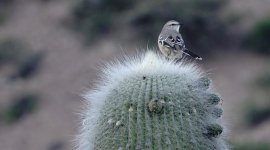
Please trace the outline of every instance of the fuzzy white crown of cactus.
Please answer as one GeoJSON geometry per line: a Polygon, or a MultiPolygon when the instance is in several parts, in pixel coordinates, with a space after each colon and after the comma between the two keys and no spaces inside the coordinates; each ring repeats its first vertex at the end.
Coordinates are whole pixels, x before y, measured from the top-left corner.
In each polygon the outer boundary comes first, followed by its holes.
{"type": "Polygon", "coordinates": [[[227,149],[222,132],[224,130],[219,121],[222,114],[222,110],[219,105],[220,97],[214,93],[210,81],[200,69],[196,65],[192,64],[175,63],[167,60],[151,51],[147,51],[143,56],[108,65],[103,70],[103,75],[101,81],[97,86],[95,90],[90,90],[84,95],[86,104],[86,108],[83,112],[82,124],[80,132],[77,138],[77,150],[123,150],[128,149],[135,150],[144,150],[148,149],[155,150],[167,150],[171,149],[188,150],[206,150],[227,149]]]}

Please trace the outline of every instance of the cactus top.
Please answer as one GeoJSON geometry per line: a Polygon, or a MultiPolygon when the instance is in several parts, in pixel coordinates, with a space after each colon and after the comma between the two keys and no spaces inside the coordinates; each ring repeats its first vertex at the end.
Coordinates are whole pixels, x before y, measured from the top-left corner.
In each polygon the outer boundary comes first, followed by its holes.
{"type": "Polygon", "coordinates": [[[163,58],[151,51],[147,51],[145,55],[132,59],[126,59],[125,61],[107,65],[103,71],[102,79],[96,89],[88,92],[84,95],[86,102],[85,109],[83,113],[82,126],[78,139],[78,150],[101,150],[114,149],[118,150],[131,149],[214,149],[228,149],[220,135],[224,129],[218,123],[217,119],[222,115],[222,109],[217,106],[220,100],[219,96],[215,95],[210,87],[210,80],[204,76],[202,72],[193,64],[174,63],[163,58]]]}

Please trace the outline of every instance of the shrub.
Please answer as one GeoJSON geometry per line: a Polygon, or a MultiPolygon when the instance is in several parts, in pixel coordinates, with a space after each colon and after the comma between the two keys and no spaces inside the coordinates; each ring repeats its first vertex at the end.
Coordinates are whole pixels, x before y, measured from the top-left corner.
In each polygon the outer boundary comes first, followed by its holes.
{"type": "Polygon", "coordinates": [[[8,38],[9,39],[4,39],[0,41],[0,64],[7,63],[18,63],[22,58],[26,52],[25,53],[25,48],[23,44],[17,40],[16,39],[8,38]]]}
{"type": "Polygon", "coordinates": [[[257,143],[245,142],[247,143],[242,143],[234,144],[233,149],[234,150],[269,150],[270,148],[270,147],[269,143],[263,143],[259,142],[261,143],[257,143]]]}
{"type": "MultiPolygon", "coordinates": [[[[0,0],[0,5],[3,5],[9,4],[15,1],[16,0],[0,0]]],[[[2,6],[0,6],[0,7],[1,7],[2,6]]]]}
{"type": "Polygon", "coordinates": [[[245,115],[246,121],[250,124],[248,125],[255,126],[269,119],[270,117],[270,105],[268,104],[267,104],[263,106],[259,106],[255,104],[251,103],[253,104],[249,104],[246,109],[245,115]]]}
{"type": "Polygon", "coordinates": [[[40,67],[43,57],[44,56],[43,53],[35,53],[37,54],[33,54],[27,57],[19,64],[18,63],[16,71],[11,77],[11,79],[22,78],[24,78],[25,79],[30,77],[36,73],[40,67]]]}
{"type": "Polygon", "coordinates": [[[10,79],[12,80],[18,78],[25,78],[23,79],[30,77],[35,74],[38,70],[40,66],[44,56],[44,53],[40,52],[34,53],[30,51],[32,50],[27,50],[26,46],[16,39],[9,38],[1,41],[0,42],[0,65],[7,64],[12,64],[12,65],[15,69],[14,73],[10,75],[10,79]]]}
{"type": "Polygon", "coordinates": [[[99,35],[100,34],[108,33],[110,31],[114,21],[120,13],[128,9],[132,6],[133,2],[133,0],[132,1],[120,0],[102,0],[98,1],[90,0],[82,0],[75,8],[73,14],[74,27],[85,34],[88,38],[92,40],[94,37],[99,35]]]}
{"type": "Polygon", "coordinates": [[[5,19],[6,19],[4,13],[3,14],[0,10],[0,25],[4,23],[5,19]]]}
{"type": "Polygon", "coordinates": [[[255,24],[255,25],[248,34],[245,40],[244,41],[244,45],[248,46],[249,47],[253,50],[261,53],[270,54],[270,46],[269,42],[270,36],[270,18],[267,18],[263,20],[255,24]]]}
{"type": "Polygon", "coordinates": [[[6,122],[7,123],[13,123],[20,120],[22,118],[34,112],[34,110],[36,110],[39,100],[38,102],[38,96],[35,94],[26,94],[17,97],[13,100],[10,106],[8,106],[8,108],[1,112],[1,116],[2,120],[6,122]]]}
{"type": "Polygon", "coordinates": [[[255,82],[259,85],[263,87],[268,87],[269,89],[270,85],[270,72],[268,72],[264,74],[257,78],[255,82]]]}

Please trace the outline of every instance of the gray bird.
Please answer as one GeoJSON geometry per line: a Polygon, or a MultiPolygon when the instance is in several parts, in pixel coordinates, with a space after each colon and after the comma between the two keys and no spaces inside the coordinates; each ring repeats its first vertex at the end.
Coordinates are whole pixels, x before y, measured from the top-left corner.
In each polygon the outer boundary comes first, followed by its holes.
{"type": "Polygon", "coordinates": [[[163,55],[170,60],[173,60],[177,61],[183,57],[183,53],[188,55],[192,57],[197,60],[201,60],[203,59],[199,56],[188,50],[185,46],[184,41],[180,33],[179,32],[181,25],[180,23],[174,20],[170,20],[172,21],[169,21],[164,25],[160,34],[158,38],[158,44],[159,48],[163,55]]]}

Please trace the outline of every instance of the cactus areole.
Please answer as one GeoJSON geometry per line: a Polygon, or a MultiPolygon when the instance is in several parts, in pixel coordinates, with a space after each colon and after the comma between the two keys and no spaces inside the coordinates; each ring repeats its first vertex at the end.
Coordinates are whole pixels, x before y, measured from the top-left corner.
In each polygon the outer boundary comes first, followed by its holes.
{"type": "Polygon", "coordinates": [[[211,82],[197,66],[192,64],[175,63],[167,60],[148,50],[146,54],[136,59],[128,59],[123,62],[109,65],[105,67],[102,80],[95,90],[91,90],[85,94],[86,107],[83,113],[82,125],[80,133],[78,136],[78,150],[123,150],[127,149],[134,150],[186,150],[205,150],[228,149],[225,143],[222,135],[223,127],[219,123],[219,118],[222,114],[222,110],[219,106],[220,97],[214,93],[211,86],[211,82]]]}

